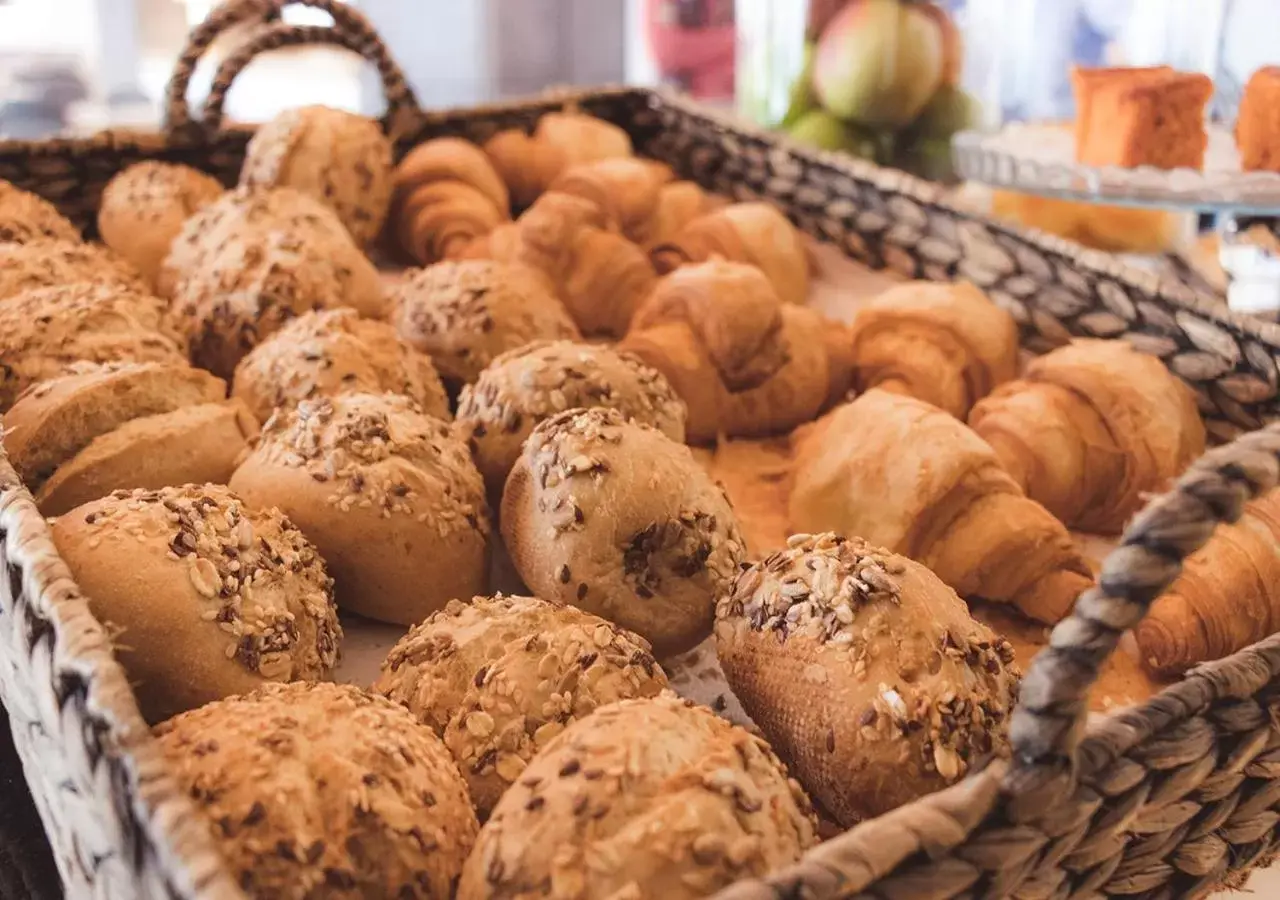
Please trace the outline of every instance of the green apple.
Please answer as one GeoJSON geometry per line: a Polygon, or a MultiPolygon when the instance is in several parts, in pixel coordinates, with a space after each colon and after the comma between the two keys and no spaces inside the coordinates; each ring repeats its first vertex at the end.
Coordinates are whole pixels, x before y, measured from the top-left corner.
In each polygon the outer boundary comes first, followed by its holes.
{"type": "Polygon", "coordinates": [[[910,173],[929,180],[941,182],[955,181],[950,138],[920,138],[910,143],[904,144],[897,153],[895,162],[898,167],[910,173]]]}
{"type": "Polygon", "coordinates": [[[976,99],[963,90],[953,86],[944,86],[935,93],[919,116],[910,126],[908,130],[913,137],[920,139],[948,139],[957,132],[973,127],[979,122],[981,109],[976,99]]]}
{"type": "Polygon", "coordinates": [[[787,128],[793,125],[807,113],[817,108],[818,104],[812,88],[812,78],[815,47],[813,43],[805,43],[802,70],[790,87],[788,107],[778,127],[787,128]]]}
{"type": "Polygon", "coordinates": [[[879,146],[875,136],[863,129],[843,122],[824,110],[814,110],[805,114],[787,130],[790,136],[799,142],[825,150],[845,152],[866,159],[873,160],[877,158],[879,146]]]}

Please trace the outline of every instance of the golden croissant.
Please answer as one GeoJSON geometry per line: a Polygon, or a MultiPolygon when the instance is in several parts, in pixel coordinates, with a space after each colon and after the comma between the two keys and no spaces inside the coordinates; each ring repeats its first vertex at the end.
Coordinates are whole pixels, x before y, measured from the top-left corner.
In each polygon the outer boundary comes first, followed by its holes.
{"type": "Polygon", "coordinates": [[[575,112],[548,113],[539,119],[532,136],[519,129],[507,129],[496,134],[484,144],[484,150],[509,190],[512,203],[519,209],[526,208],[545,192],[562,172],[571,166],[607,159],[632,156],[631,140],[625,131],[601,119],[575,112]]]}
{"type": "Polygon", "coordinates": [[[649,221],[645,245],[649,250],[674,240],[687,225],[699,217],[728,205],[728,200],[706,192],[694,182],[682,180],[665,183],[658,189],[656,205],[649,221]]]}
{"type": "Polygon", "coordinates": [[[977,287],[967,283],[947,284],[921,281],[904,284],[884,292],[858,311],[852,323],[852,352],[855,390],[862,391],[878,388],[919,398],[964,420],[975,403],[997,386],[1017,376],[1019,342],[1014,318],[990,301],[977,287]]]}
{"type": "Polygon", "coordinates": [[[1147,493],[1160,491],[1205,449],[1205,430],[1191,391],[1156,358],[1141,353],[1122,341],[1082,340],[1033,360],[1021,379],[1005,384],[975,406],[968,419],[976,432],[993,447],[1005,468],[1028,494],[1073,528],[1099,533],[1119,533],[1128,518],[1140,508],[1147,493]]]}
{"type": "Polygon", "coordinates": [[[607,159],[566,169],[552,184],[550,190],[581,197],[595,204],[628,239],[641,244],[649,240],[658,206],[660,188],[672,180],[673,173],[667,165],[653,161],[633,157],[607,159]]]}
{"type": "Polygon", "coordinates": [[[1061,619],[1092,580],[1089,567],[1064,526],[1039,504],[1025,496],[988,445],[959,420],[921,400],[873,389],[798,433],[789,514],[793,530],[814,533],[830,531],[864,539],[923,563],[963,596],[1011,604],[1039,622],[1054,623],[1061,619]]]}

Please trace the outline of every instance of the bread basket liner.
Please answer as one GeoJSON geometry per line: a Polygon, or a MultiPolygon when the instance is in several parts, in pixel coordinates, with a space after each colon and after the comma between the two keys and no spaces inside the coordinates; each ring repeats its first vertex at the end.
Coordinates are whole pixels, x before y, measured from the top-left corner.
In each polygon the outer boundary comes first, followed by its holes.
{"type": "MultiPolygon", "coordinates": [[[[115,172],[145,158],[187,163],[234,183],[251,129],[221,125],[221,106],[231,82],[258,53],[289,45],[330,44],[360,53],[377,67],[388,101],[383,123],[400,153],[426,138],[450,134],[481,141],[502,128],[531,126],[543,112],[572,106],[624,126],[640,153],[671,163],[681,175],[737,200],[768,198],[811,235],[834,243],[852,260],[919,279],[971,279],[1017,318],[1025,347],[1042,350],[1072,336],[1124,339],[1162,359],[1193,388],[1210,434],[1231,444],[1212,450],[1138,516],[1105,562],[1098,587],[1086,593],[1029,667],[1011,729],[1015,753],[950,788],[867,822],[813,849],[801,862],[765,880],[740,882],[717,895],[725,900],[853,897],[898,900],[1114,898],[1192,898],[1235,884],[1274,854],[1280,818],[1280,635],[1204,667],[1147,701],[1085,726],[1085,695],[1102,662],[1220,521],[1234,521],[1245,501],[1280,482],[1280,424],[1280,327],[1230,315],[1182,284],[1163,281],[1063,240],[976,217],[947,202],[940,187],[853,159],[807,150],[665,92],[628,88],[552,92],[532,100],[462,110],[424,113],[377,36],[358,12],[331,0],[307,0],[334,19],[328,26],[288,26],[278,20],[284,0],[242,0],[217,7],[192,33],[170,83],[165,128],[160,132],[106,131],[86,139],[0,142],[0,177],[43,195],[90,233],[102,189],[115,172]],[[186,89],[198,58],[226,28],[248,24],[250,37],[220,64],[200,117],[188,112],[186,89]]],[[[55,549],[46,523],[0,450],[0,692],[26,774],[70,896],[242,898],[196,809],[168,776],[109,643],[55,549]]]]}

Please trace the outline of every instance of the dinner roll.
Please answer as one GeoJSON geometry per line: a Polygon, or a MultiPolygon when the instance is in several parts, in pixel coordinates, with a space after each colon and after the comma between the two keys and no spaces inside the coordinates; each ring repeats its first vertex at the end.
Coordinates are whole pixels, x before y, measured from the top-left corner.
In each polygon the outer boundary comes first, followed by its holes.
{"type": "Polygon", "coordinates": [[[292,407],[300,401],[350,391],[378,393],[387,391],[402,394],[417,402],[426,414],[443,419],[451,418],[447,397],[431,358],[414,350],[386,323],[360,318],[353,309],[339,309],[306,313],[290,321],[247,354],[237,366],[231,394],[242,399],[262,422],[278,407],[292,407]]]}
{"type": "Polygon", "coordinates": [[[438,738],[396,705],[347,685],[268,685],[248,695],[221,700],[163,723],[155,729],[158,744],[176,780],[206,819],[215,842],[243,891],[254,900],[321,900],[337,898],[448,898],[474,842],[478,826],[457,768],[438,738]]]}
{"type": "Polygon", "coordinates": [[[282,410],[265,424],[259,444],[231,478],[230,485],[252,504],[282,509],[316,543],[334,575],[340,607],[384,622],[415,624],[453,599],[483,593],[488,570],[490,519],[481,481],[464,444],[453,436],[447,423],[424,414],[414,401],[396,394],[350,393],[300,402],[293,410],[282,410]]]}
{"type": "Polygon", "coordinates": [[[373,690],[399,702],[442,735],[467,780],[473,801],[483,820],[538,750],[568,726],[603,705],[622,699],[657,695],[668,683],[643,639],[586,612],[537,599],[499,595],[452,602],[405,635],[390,651],[373,690]]]}
{"type": "Polygon", "coordinates": [[[52,204],[35,194],[21,189],[4,179],[0,179],[0,243],[25,243],[37,240],[51,239],[75,242],[82,241],[82,236],[78,228],[60,213],[52,204]]]}
{"type": "Polygon", "coordinates": [[[626,700],[603,707],[571,726],[539,753],[498,803],[464,869],[457,900],[522,898],[540,895],[576,900],[595,898],[703,898],[743,878],[760,877],[791,863],[816,842],[816,822],[804,793],[763,741],[702,707],[668,693],[653,698],[626,700]]]}
{"type": "Polygon", "coordinates": [[[461,390],[457,408],[458,432],[468,440],[491,497],[500,497],[507,477],[520,453],[522,444],[540,421],[568,409],[601,406],[616,408],[630,418],[657,428],[676,442],[684,442],[685,408],[663,376],[631,355],[602,346],[562,341],[537,341],[498,356],[473,384],[461,390]]]}
{"type": "Polygon", "coordinates": [[[0,243],[0,302],[30,290],[81,282],[106,282],[137,291],[149,291],[140,274],[132,265],[100,245],[49,239],[24,243],[0,243]]]}
{"type": "Polygon", "coordinates": [[[249,691],[267,681],[314,681],[328,676],[337,660],[341,631],[332,599],[332,582],[313,546],[279,511],[251,509],[224,486],[189,485],[154,490],[118,491],[77,508],[53,521],[54,543],[97,617],[115,637],[115,652],[133,687],[144,718],[153,723],[225,696],[249,691]]]}
{"type": "Polygon", "coordinates": [[[500,517],[502,534],[518,573],[535,595],[579,606],[626,627],[649,640],[660,657],[688,650],[710,633],[716,595],[732,579],[746,551],[737,520],[726,494],[694,459],[689,449],[650,426],[629,420],[616,409],[570,410],[543,421],[532,433],[505,486],[500,517]]]}

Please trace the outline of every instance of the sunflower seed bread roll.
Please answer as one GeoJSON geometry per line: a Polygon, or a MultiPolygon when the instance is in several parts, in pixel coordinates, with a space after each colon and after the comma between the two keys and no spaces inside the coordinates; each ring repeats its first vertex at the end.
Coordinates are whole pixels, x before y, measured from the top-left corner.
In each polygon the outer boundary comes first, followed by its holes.
{"type": "Polygon", "coordinates": [[[33,241],[52,239],[79,243],[83,238],[78,228],[58,211],[52,204],[35,194],[21,189],[4,179],[0,179],[0,243],[27,243],[33,241]]]}

